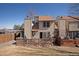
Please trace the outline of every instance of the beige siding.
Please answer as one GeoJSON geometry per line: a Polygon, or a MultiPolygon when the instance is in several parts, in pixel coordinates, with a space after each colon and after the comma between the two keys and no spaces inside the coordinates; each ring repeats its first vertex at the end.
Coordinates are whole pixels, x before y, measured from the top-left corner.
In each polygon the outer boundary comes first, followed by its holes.
{"type": "MultiPolygon", "coordinates": [[[[44,23],[40,22],[39,27],[40,31],[39,29],[38,31],[33,38],[38,38],[36,39],[40,38],[40,32],[43,32],[48,33],[49,32],[50,33],[50,37],[54,36],[54,22],[49,23],[51,24],[49,28],[45,28],[44,29],[43,24],[44,23]],[[41,31],[41,29],[42,29],[42,30],[41,31]]],[[[48,34],[46,34],[46,37],[48,37],[48,34]]],[[[43,36],[44,38],[44,35],[43,36]]]]}
{"type": "Polygon", "coordinates": [[[34,39],[39,39],[40,37],[40,32],[36,32],[33,38],[34,39]]]}
{"type": "MultiPolygon", "coordinates": [[[[48,27],[43,27],[43,22],[39,22],[39,29],[43,29],[44,30],[48,29],[48,27]]],[[[49,24],[51,24],[50,21],[49,24]]]]}
{"type": "Polygon", "coordinates": [[[25,36],[27,39],[31,39],[32,37],[32,20],[25,20],[24,23],[24,32],[25,36]]]}
{"type": "Polygon", "coordinates": [[[48,28],[43,27],[43,22],[39,22],[39,29],[46,29],[48,28]]]}
{"type": "Polygon", "coordinates": [[[51,22],[51,24],[48,30],[49,30],[50,34],[50,37],[53,37],[54,36],[54,32],[55,26],[54,22],[51,22]]]}
{"type": "Polygon", "coordinates": [[[65,20],[59,20],[59,24],[58,22],[59,28],[59,36],[63,38],[65,38],[66,34],[66,27],[65,20]]]}
{"type": "Polygon", "coordinates": [[[73,22],[69,23],[69,31],[79,31],[78,24],[77,22],[73,22]]]}

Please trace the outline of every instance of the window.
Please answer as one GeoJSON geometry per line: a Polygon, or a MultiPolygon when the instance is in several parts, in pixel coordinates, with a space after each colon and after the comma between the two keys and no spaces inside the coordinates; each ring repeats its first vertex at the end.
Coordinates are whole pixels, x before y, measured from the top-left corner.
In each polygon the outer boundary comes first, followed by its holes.
{"type": "Polygon", "coordinates": [[[47,22],[47,27],[49,27],[49,22],[47,22]]]}
{"type": "Polygon", "coordinates": [[[40,38],[49,38],[50,32],[40,32],[40,38]]]}
{"type": "Polygon", "coordinates": [[[43,27],[46,27],[46,22],[43,22],[43,27]]]}
{"type": "Polygon", "coordinates": [[[77,26],[79,29],[79,22],[77,22],[77,26]]]}
{"type": "Polygon", "coordinates": [[[74,31],[68,33],[69,35],[68,36],[70,39],[74,39],[79,38],[79,32],[76,31],[72,32],[74,31]]]}
{"type": "Polygon", "coordinates": [[[48,22],[43,22],[43,27],[49,27],[50,25],[50,23],[48,22]]]}

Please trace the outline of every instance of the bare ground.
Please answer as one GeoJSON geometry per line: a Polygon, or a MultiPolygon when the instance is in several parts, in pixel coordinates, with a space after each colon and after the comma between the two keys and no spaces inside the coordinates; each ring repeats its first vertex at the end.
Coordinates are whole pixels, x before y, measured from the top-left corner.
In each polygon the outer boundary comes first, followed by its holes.
{"type": "Polygon", "coordinates": [[[33,48],[20,46],[10,45],[8,46],[0,47],[0,56],[70,56],[68,55],[73,56],[71,55],[76,56],[78,56],[79,54],[79,48],[71,47],[60,47],[54,46],[50,48],[33,48]]]}

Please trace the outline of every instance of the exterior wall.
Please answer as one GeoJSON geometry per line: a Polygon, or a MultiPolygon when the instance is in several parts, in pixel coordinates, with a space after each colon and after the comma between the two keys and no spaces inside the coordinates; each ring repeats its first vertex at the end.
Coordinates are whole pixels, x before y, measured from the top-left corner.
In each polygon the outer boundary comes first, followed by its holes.
{"type": "Polygon", "coordinates": [[[40,37],[40,32],[36,32],[34,36],[34,37],[31,38],[35,39],[39,39],[40,37]]]}
{"type": "MultiPolygon", "coordinates": [[[[35,38],[40,38],[40,32],[45,33],[46,33],[46,38],[47,36],[48,38],[50,34],[50,37],[52,37],[54,36],[54,23],[52,22],[49,23],[51,24],[49,28],[45,28],[41,26],[44,26],[42,24],[44,23],[40,22],[39,27],[38,34],[37,32],[35,38]],[[48,33],[49,31],[49,34],[48,33]]],[[[43,37],[45,37],[44,35],[43,33],[43,37]]]]}
{"type": "Polygon", "coordinates": [[[32,20],[25,20],[24,23],[24,35],[27,39],[31,39],[32,37],[32,20]]]}
{"type": "Polygon", "coordinates": [[[59,29],[59,35],[60,37],[65,38],[65,37],[70,39],[71,37],[72,39],[76,38],[76,34],[77,36],[79,31],[78,25],[79,27],[78,22],[79,21],[73,20],[68,21],[70,20],[60,20],[58,21],[59,29]]]}
{"type": "Polygon", "coordinates": [[[51,22],[49,29],[48,29],[50,33],[50,37],[54,37],[54,32],[55,26],[54,22],[51,22]]]}
{"type": "Polygon", "coordinates": [[[79,27],[78,22],[73,21],[75,22],[70,22],[69,25],[69,31],[79,31],[78,25],[79,27]]]}
{"type": "MultiPolygon", "coordinates": [[[[39,23],[38,26],[39,28],[35,36],[33,37],[36,38],[40,38],[40,32],[45,33],[46,33],[46,38],[48,35],[47,34],[49,31],[50,35],[49,33],[50,36],[54,36],[54,25],[52,21],[54,19],[50,16],[36,16],[35,19],[35,21],[39,23]],[[47,27],[43,27],[43,23],[45,22],[49,22],[49,25],[46,24],[48,23],[44,23],[48,26],[47,27]]],[[[44,36],[44,35],[45,34],[41,35],[44,36]]]]}
{"type": "Polygon", "coordinates": [[[54,34],[50,31],[52,30],[38,30],[38,32],[36,32],[33,38],[34,40],[34,38],[39,39],[40,39],[40,32],[45,33],[47,34],[42,34],[42,35],[44,39],[46,35],[46,38],[49,38],[49,35],[53,36],[54,34]],[[48,33],[49,33],[49,34],[48,35],[48,33]]]}
{"type": "Polygon", "coordinates": [[[79,38],[79,21],[73,20],[75,21],[72,20],[70,21],[66,21],[68,22],[67,26],[68,24],[68,31],[67,34],[69,35],[67,35],[69,39],[75,39],[79,38]]]}
{"type": "MultiPolygon", "coordinates": [[[[40,39],[40,32],[45,33],[46,33],[46,35],[47,37],[47,33],[50,31],[46,30],[38,30],[38,33],[37,31],[33,38],[34,39],[35,38],[36,39],[40,39]]],[[[44,34],[42,34],[43,38],[45,37],[44,34]]]]}
{"type": "Polygon", "coordinates": [[[40,31],[39,34],[39,39],[40,37],[40,33],[42,32],[42,39],[50,38],[49,37],[50,32],[49,31],[40,31]]]}
{"type": "Polygon", "coordinates": [[[47,28],[48,27],[43,27],[43,22],[39,22],[39,29],[41,29],[46,30],[47,28]]]}
{"type": "Polygon", "coordinates": [[[61,38],[65,38],[66,36],[66,24],[65,20],[60,20],[58,21],[59,29],[59,35],[61,38]]]}
{"type": "Polygon", "coordinates": [[[43,29],[43,22],[39,22],[39,29],[43,29]]]}

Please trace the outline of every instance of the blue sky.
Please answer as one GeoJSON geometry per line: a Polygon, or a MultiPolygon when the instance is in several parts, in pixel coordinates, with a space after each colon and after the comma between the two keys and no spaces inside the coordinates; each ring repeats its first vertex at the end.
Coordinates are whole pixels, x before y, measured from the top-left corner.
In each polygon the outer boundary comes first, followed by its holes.
{"type": "Polygon", "coordinates": [[[66,4],[62,3],[64,4],[59,3],[55,4],[57,3],[53,3],[49,4],[51,3],[47,4],[45,3],[41,4],[43,3],[38,4],[37,2],[37,4],[33,3],[17,4],[13,4],[15,3],[11,4],[0,4],[0,28],[10,28],[8,29],[13,28],[13,25],[16,24],[22,24],[24,21],[25,16],[28,15],[28,11],[32,9],[35,15],[43,15],[56,16],[67,16],[68,14],[69,4],[66,4]]]}

